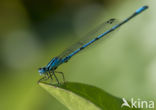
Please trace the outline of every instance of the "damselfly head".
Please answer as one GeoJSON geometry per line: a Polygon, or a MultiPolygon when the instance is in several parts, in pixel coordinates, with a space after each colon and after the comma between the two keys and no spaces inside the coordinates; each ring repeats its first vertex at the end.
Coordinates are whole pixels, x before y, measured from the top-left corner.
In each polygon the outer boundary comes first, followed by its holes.
{"type": "Polygon", "coordinates": [[[45,74],[46,72],[46,68],[44,66],[43,68],[39,68],[38,71],[40,74],[41,75],[45,74]]]}

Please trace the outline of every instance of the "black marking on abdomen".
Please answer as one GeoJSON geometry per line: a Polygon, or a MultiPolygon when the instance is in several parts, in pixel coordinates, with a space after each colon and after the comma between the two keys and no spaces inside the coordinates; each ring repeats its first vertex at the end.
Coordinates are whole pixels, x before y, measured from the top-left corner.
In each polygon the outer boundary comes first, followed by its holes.
{"type": "Polygon", "coordinates": [[[84,49],[84,47],[80,47],[80,50],[84,49]]]}
{"type": "Polygon", "coordinates": [[[93,40],[98,40],[99,38],[98,37],[93,40]]]}

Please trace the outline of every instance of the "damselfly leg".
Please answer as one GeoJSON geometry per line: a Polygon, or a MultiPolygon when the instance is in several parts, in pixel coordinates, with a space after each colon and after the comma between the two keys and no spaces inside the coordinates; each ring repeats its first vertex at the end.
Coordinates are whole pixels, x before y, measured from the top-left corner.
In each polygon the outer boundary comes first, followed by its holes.
{"type": "Polygon", "coordinates": [[[49,79],[53,80],[52,76],[53,74],[52,75],[49,71],[48,74],[48,79],[51,78],[49,79]]]}
{"type": "Polygon", "coordinates": [[[57,77],[54,72],[53,70],[52,72],[52,76],[53,74],[58,84],[60,84],[60,83],[57,77]]]}
{"type": "Polygon", "coordinates": [[[55,73],[58,73],[62,75],[63,81],[65,84],[65,80],[64,73],[62,72],[55,71],[55,73]]]}
{"type": "Polygon", "coordinates": [[[49,77],[50,76],[46,75],[45,76],[41,78],[38,82],[45,81],[49,79],[49,77]]]}

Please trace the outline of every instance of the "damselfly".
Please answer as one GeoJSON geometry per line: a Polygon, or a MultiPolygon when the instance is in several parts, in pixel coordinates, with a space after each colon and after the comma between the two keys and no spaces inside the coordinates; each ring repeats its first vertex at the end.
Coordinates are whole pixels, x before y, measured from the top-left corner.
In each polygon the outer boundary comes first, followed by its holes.
{"type": "Polygon", "coordinates": [[[100,39],[104,39],[104,38],[108,37],[109,33],[111,33],[122,25],[127,22],[134,17],[142,12],[148,8],[148,6],[144,6],[135,11],[132,15],[121,22],[118,23],[116,19],[111,19],[107,21],[100,26],[97,30],[100,29],[98,30],[103,30],[102,31],[102,33],[100,33],[101,31],[98,33],[99,32],[95,32],[98,34],[92,36],[92,35],[85,37],[84,38],[84,39],[80,41],[73,45],[69,48],[56,57],[53,58],[45,67],[39,68],[38,73],[39,71],[40,75],[45,75],[42,79],[38,80],[40,81],[45,78],[50,79],[48,78],[54,79],[51,77],[55,76],[54,77],[59,85],[59,83],[60,83],[56,75],[55,74],[55,73],[59,73],[62,74],[63,80],[65,81],[63,72],[58,72],[56,71],[57,67],[64,63],[68,62],[70,58],[87,47],[91,44],[95,42],[100,39]]]}

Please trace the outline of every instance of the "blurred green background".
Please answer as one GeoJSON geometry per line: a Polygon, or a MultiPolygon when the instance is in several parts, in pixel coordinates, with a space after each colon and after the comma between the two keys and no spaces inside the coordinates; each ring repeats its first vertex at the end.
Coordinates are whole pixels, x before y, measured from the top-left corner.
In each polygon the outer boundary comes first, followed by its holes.
{"type": "Polygon", "coordinates": [[[36,1],[26,0],[0,0],[0,49],[1,47],[0,56],[0,110],[68,110],[62,104],[37,85],[37,81],[42,77],[38,73],[38,68],[46,65],[51,59],[53,57],[59,54],[83,33],[89,28],[114,17],[122,20],[127,17],[140,7],[144,5],[149,5],[149,9],[120,28],[120,30],[114,34],[114,36],[104,42],[85,50],[85,51],[73,57],[68,63],[63,65],[58,68],[59,71],[63,71],[67,80],[69,81],[80,82],[97,86],[110,93],[118,97],[124,97],[128,99],[133,97],[147,100],[155,100],[156,96],[156,39],[155,32],[156,20],[156,1],[144,0],[68,0],[40,0],[36,1]]]}

